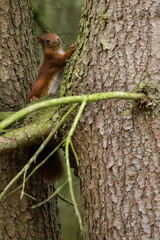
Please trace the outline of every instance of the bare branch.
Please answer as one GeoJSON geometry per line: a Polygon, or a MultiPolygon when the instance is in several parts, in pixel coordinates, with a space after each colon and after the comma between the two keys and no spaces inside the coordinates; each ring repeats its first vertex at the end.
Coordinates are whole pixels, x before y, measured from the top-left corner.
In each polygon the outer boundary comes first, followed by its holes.
{"type": "Polygon", "coordinates": [[[11,124],[23,117],[32,112],[43,108],[47,108],[49,107],[62,105],[70,103],[82,103],[85,97],[86,97],[86,102],[89,103],[96,102],[101,100],[114,99],[134,100],[138,100],[141,99],[144,95],[145,94],[138,93],[134,93],[116,92],[107,92],[103,93],[100,93],[87,95],[77,96],[73,96],[58,98],[44,101],[30,105],[25,108],[22,109],[16,113],[11,115],[0,123],[0,130],[2,130],[7,127],[11,124]]]}

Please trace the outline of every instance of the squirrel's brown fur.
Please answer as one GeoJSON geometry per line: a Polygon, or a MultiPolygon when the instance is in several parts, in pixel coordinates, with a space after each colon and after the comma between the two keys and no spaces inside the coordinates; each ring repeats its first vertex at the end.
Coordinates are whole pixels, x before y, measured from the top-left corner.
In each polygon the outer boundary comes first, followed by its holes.
{"type": "Polygon", "coordinates": [[[35,99],[39,98],[49,93],[56,93],[60,84],[63,72],[63,70],[67,60],[71,55],[72,54],[75,47],[75,44],[72,45],[70,50],[67,52],[64,51],[61,45],[61,40],[59,36],[57,34],[53,33],[48,33],[41,37],[37,37],[38,42],[41,44],[43,50],[44,56],[44,60],[39,72],[37,79],[28,97],[28,101],[31,102],[35,99]]]}
{"type": "MultiPolygon", "coordinates": [[[[32,101],[45,95],[49,93],[56,93],[59,87],[64,67],[68,58],[70,57],[73,52],[76,45],[74,44],[72,45],[70,50],[67,52],[64,51],[61,45],[61,39],[57,34],[48,32],[42,37],[37,37],[38,42],[41,44],[43,50],[44,56],[44,60],[42,65],[40,68],[38,76],[36,81],[28,97],[28,102],[32,102],[32,101]]],[[[50,182],[54,182],[57,179],[62,176],[63,172],[63,167],[60,158],[59,152],[58,151],[49,158],[45,164],[41,166],[37,172],[40,177],[50,182]]],[[[54,148],[55,147],[47,146],[46,147],[38,157],[36,161],[36,165],[47,157],[54,148]]],[[[31,151],[35,152],[37,147],[33,147],[31,151]]]]}

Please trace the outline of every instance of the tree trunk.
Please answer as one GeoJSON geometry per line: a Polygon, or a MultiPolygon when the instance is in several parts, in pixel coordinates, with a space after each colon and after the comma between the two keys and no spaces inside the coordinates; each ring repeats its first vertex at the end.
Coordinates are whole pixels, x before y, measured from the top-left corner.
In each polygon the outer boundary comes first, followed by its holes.
{"type": "MultiPolygon", "coordinates": [[[[1,55],[0,82],[0,111],[16,110],[20,108],[24,105],[26,98],[35,79],[37,74],[37,66],[38,68],[37,57],[36,42],[33,36],[34,31],[32,17],[32,11],[30,1],[10,0],[12,1],[1,1],[0,5],[1,11],[0,25],[1,27],[0,49],[1,55]]],[[[54,239],[60,240],[61,238],[59,218],[56,198],[54,198],[48,203],[32,211],[30,207],[36,202],[34,200],[25,195],[21,201],[20,196],[20,190],[11,195],[6,197],[5,201],[1,202],[0,207],[0,223],[1,227],[0,234],[0,239],[23,239],[27,240],[36,239],[42,240],[47,239],[53,240],[54,239]]],[[[0,173],[1,177],[0,190],[2,191],[9,181],[12,179],[25,163],[28,159],[27,152],[21,149],[20,151],[0,157],[0,173]]],[[[54,186],[45,183],[35,177],[26,185],[25,192],[36,198],[39,202],[47,198],[54,190],[54,186]]],[[[12,189],[22,183],[22,178],[18,183],[14,185],[12,189]]]]}
{"type": "MultiPolygon", "coordinates": [[[[109,100],[87,106],[84,112],[80,122],[74,135],[74,142],[80,163],[78,175],[79,175],[81,186],[84,217],[85,239],[132,240],[155,240],[160,239],[160,181],[159,177],[160,167],[159,161],[160,141],[160,121],[159,106],[149,112],[136,108],[133,112],[128,115],[122,113],[133,106],[133,102],[118,100],[109,100]]],[[[160,81],[159,64],[160,66],[160,32],[159,1],[92,1],[84,0],[82,10],[82,14],[78,39],[77,49],[72,60],[71,66],[67,71],[65,79],[62,86],[62,94],[71,95],[107,91],[119,91],[132,92],[136,85],[145,82],[147,90],[150,90],[146,79],[152,84],[158,85],[160,81]]]]}

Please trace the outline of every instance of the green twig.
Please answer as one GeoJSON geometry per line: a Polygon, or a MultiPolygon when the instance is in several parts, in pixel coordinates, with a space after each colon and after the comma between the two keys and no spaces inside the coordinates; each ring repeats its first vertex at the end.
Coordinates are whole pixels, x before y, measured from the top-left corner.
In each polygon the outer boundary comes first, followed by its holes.
{"type": "Polygon", "coordinates": [[[67,179],[63,184],[59,187],[58,188],[55,192],[46,199],[40,203],[31,207],[31,208],[35,208],[38,207],[47,202],[52,198],[65,186],[68,181],[67,179]]]}
{"type": "Polygon", "coordinates": [[[71,171],[69,157],[69,146],[71,142],[71,138],[80,118],[86,104],[86,100],[87,96],[83,98],[83,101],[75,118],[71,128],[66,139],[65,143],[65,150],[66,164],[68,179],[70,192],[72,201],[74,205],[75,211],[75,213],[78,219],[81,231],[83,231],[83,226],[82,221],[75,198],[73,189],[73,185],[72,180],[71,171]]]}
{"type": "Polygon", "coordinates": [[[112,99],[120,99],[133,100],[137,100],[141,99],[144,95],[145,94],[138,93],[134,93],[116,92],[107,92],[103,93],[100,93],[87,95],[77,96],[72,96],[59,98],[48,100],[30,105],[25,108],[24,108],[7,118],[1,122],[0,123],[0,128],[1,130],[5,128],[11,124],[15,122],[21,118],[32,112],[40,109],[49,107],[53,106],[57,106],[70,103],[82,103],[82,102],[85,96],[86,98],[86,102],[89,103],[96,102],[101,100],[112,99]]]}
{"type": "Polygon", "coordinates": [[[57,193],[57,197],[68,204],[72,206],[73,206],[73,203],[69,200],[62,196],[61,194],[57,193]]]}
{"type": "Polygon", "coordinates": [[[76,107],[79,104],[74,104],[69,110],[63,117],[61,120],[53,130],[48,136],[38,149],[31,159],[28,162],[21,170],[9,183],[5,188],[0,195],[0,200],[2,199],[8,190],[19,177],[27,170],[36,159],[37,157],[47,144],[53,136],[58,129],[59,129],[66,119],[76,107]]]}
{"type": "Polygon", "coordinates": [[[20,199],[22,199],[23,198],[25,186],[26,180],[27,168],[26,169],[24,172],[23,178],[22,189],[20,199]]]}
{"type": "MultiPolygon", "coordinates": [[[[27,178],[23,177],[26,179],[24,179],[22,184],[8,194],[9,195],[13,194],[15,192],[21,188],[22,187],[23,187],[21,195],[21,199],[23,196],[23,195],[27,195],[31,198],[33,199],[33,197],[32,197],[26,193],[24,191],[24,184],[25,186],[24,182],[25,184],[31,176],[36,172],[38,168],[44,164],[48,159],[50,156],[54,154],[54,152],[56,152],[64,142],[64,141],[60,143],[46,158],[36,166],[28,176],[27,178]]],[[[74,206],[73,205],[73,203],[69,200],[65,198],[61,195],[57,193],[57,197],[59,198],[70,205],[74,206]]],[[[24,174],[25,176],[25,173],[24,174]]]]}
{"type": "MultiPolygon", "coordinates": [[[[30,174],[29,174],[25,180],[26,183],[30,177],[36,172],[38,168],[42,166],[48,159],[48,158],[56,152],[64,142],[63,140],[59,145],[55,148],[54,149],[44,160],[34,167],[34,168],[30,174]]],[[[18,190],[22,187],[23,187],[23,182],[22,184],[17,187],[17,188],[12,191],[7,194],[10,195],[17,191],[18,190]]]]}
{"type": "Polygon", "coordinates": [[[24,195],[25,195],[35,201],[39,201],[37,199],[30,195],[25,192],[24,191],[24,195]]]}
{"type": "Polygon", "coordinates": [[[72,141],[70,139],[70,145],[72,149],[72,151],[76,160],[77,166],[79,166],[79,162],[78,159],[77,154],[73,145],[72,141]]]}

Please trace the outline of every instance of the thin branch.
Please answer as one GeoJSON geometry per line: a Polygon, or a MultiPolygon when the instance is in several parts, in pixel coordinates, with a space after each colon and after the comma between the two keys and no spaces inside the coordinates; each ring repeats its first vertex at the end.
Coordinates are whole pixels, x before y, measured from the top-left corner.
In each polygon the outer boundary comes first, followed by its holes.
{"type": "Polygon", "coordinates": [[[73,203],[69,200],[62,196],[61,194],[57,193],[57,197],[68,204],[72,206],[73,206],[73,203]]]}
{"type": "Polygon", "coordinates": [[[78,159],[77,154],[73,145],[72,141],[70,139],[70,145],[72,149],[72,151],[74,155],[76,162],[77,166],[79,166],[79,162],[78,159]]]}
{"type": "Polygon", "coordinates": [[[40,203],[31,207],[31,208],[35,208],[40,206],[47,202],[57,194],[58,194],[59,191],[65,186],[68,181],[67,179],[63,184],[59,187],[58,188],[55,192],[46,199],[40,203]]]}
{"type": "Polygon", "coordinates": [[[59,129],[66,119],[77,106],[79,104],[74,104],[69,110],[63,117],[61,120],[53,130],[48,136],[38,149],[31,159],[28,162],[21,170],[9,183],[5,188],[0,195],[0,200],[2,199],[8,190],[14,183],[26,170],[27,168],[28,170],[31,165],[36,159],[40,153],[44,148],[53,136],[58,129],[59,129]]]}
{"type": "Polygon", "coordinates": [[[96,102],[102,100],[111,99],[115,99],[134,100],[138,100],[140,99],[145,95],[140,93],[136,93],[116,92],[106,92],[104,93],[100,93],[87,95],[77,96],[72,96],[59,98],[48,100],[30,105],[25,108],[22,109],[14,114],[13,114],[4,120],[0,123],[0,128],[1,130],[5,128],[11,124],[15,122],[21,118],[32,112],[43,108],[47,108],[53,106],[57,106],[70,103],[82,103],[85,97],[86,97],[86,102],[89,103],[96,102]]]}
{"type": "Polygon", "coordinates": [[[39,201],[37,199],[30,195],[25,192],[24,191],[24,195],[25,195],[35,201],[39,201]]]}
{"type": "Polygon", "coordinates": [[[71,128],[66,139],[65,148],[66,165],[68,178],[70,192],[72,201],[74,205],[76,215],[78,219],[81,231],[83,231],[83,226],[81,216],[79,211],[78,208],[75,198],[73,189],[73,185],[72,180],[71,171],[69,157],[69,147],[71,140],[71,138],[80,118],[86,104],[86,100],[87,96],[86,96],[83,101],[75,118],[71,128]]]}
{"type": "MultiPolygon", "coordinates": [[[[38,168],[42,166],[48,159],[48,158],[56,152],[61,146],[64,142],[63,140],[59,145],[55,148],[54,149],[44,160],[37,165],[36,165],[32,171],[27,177],[25,180],[25,184],[29,179],[35,172],[36,172],[38,168]]],[[[13,194],[15,192],[20,189],[23,185],[23,183],[16,188],[7,194],[9,195],[13,194]]]]}
{"type": "Polygon", "coordinates": [[[23,178],[22,189],[20,199],[22,199],[23,198],[25,186],[26,180],[27,168],[26,169],[24,172],[23,178]]]}
{"type": "MultiPolygon", "coordinates": [[[[44,164],[48,159],[50,156],[54,154],[54,152],[56,152],[64,142],[63,140],[47,157],[35,167],[32,171],[27,177],[26,179],[26,170],[24,173],[24,179],[22,184],[8,194],[9,195],[13,194],[15,192],[21,188],[22,186],[22,191],[20,199],[21,198],[22,200],[23,195],[27,195],[28,196],[34,200],[35,200],[34,198],[25,192],[24,193],[24,188],[25,184],[32,175],[36,172],[38,168],[44,164]]],[[[57,197],[61,199],[63,201],[73,206],[73,203],[72,202],[61,195],[57,193],[57,197]]]]}
{"type": "Polygon", "coordinates": [[[42,139],[42,136],[47,136],[53,127],[51,126],[55,126],[57,121],[57,111],[59,111],[59,107],[55,108],[57,109],[50,108],[46,111],[43,111],[36,116],[37,117],[33,116],[33,120],[28,120],[24,121],[23,125],[21,125],[18,128],[14,126],[12,129],[7,129],[9,132],[6,133],[1,136],[0,137],[0,154],[4,154],[14,150],[17,149],[23,148],[26,146],[34,145],[42,139]],[[25,123],[28,122],[27,124],[25,123]]]}

